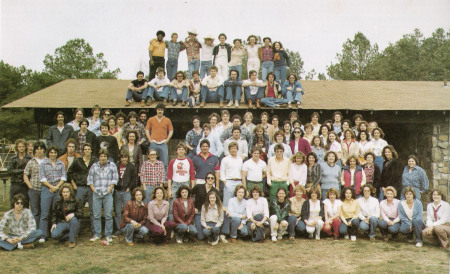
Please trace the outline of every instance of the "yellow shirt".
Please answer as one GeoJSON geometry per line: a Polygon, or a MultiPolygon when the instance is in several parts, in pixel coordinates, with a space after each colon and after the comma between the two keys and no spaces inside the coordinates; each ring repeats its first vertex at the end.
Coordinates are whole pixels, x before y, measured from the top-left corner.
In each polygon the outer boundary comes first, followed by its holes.
{"type": "Polygon", "coordinates": [[[281,161],[276,160],[276,157],[273,157],[268,160],[267,176],[269,181],[277,181],[279,182],[284,181],[288,181],[289,175],[289,169],[290,163],[289,159],[285,158],[281,161]]]}
{"type": "Polygon", "coordinates": [[[164,41],[159,42],[156,38],[151,40],[148,49],[150,51],[152,51],[152,56],[163,57],[165,56],[165,51],[166,45],[164,41]]]}
{"type": "Polygon", "coordinates": [[[351,202],[345,201],[342,202],[341,211],[341,215],[346,219],[354,218],[358,218],[359,210],[360,210],[359,203],[357,200],[352,200],[351,202]]]}

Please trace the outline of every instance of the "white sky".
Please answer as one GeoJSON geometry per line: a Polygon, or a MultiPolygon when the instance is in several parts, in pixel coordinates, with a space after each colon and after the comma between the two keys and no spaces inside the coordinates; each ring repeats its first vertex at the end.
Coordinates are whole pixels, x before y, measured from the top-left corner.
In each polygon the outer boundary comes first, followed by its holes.
{"type": "MultiPolygon", "coordinates": [[[[166,39],[170,39],[170,34],[176,31],[183,40],[188,30],[195,28],[199,34],[199,38],[211,34],[215,37],[222,32],[227,34],[229,44],[235,38],[246,38],[250,34],[256,34],[262,37],[268,36],[283,43],[284,47],[299,52],[304,62],[304,71],[309,71],[314,68],[318,72],[326,72],[326,66],[336,61],[335,55],[342,50],[342,45],[347,38],[352,38],[356,32],[361,31],[373,43],[377,43],[382,50],[391,42],[397,41],[405,34],[412,33],[415,28],[419,28],[425,36],[430,36],[433,31],[440,27],[450,31],[450,0],[339,0],[230,0],[226,1],[218,0],[161,0],[157,1],[113,0],[1,0],[0,10],[0,58],[11,65],[18,66],[24,65],[28,68],[41,71],[44,67],[43,61],[46,54],[53,54],[56,48],[75,38],[83,38],[90,43],[96,53],[103,52],[110,69],[121,68],[120,79],[134,79],[136,71],[141,70],[148,74],[148,43],[160,28],[166,32],[166,39]]],[[[178,67],[183,70],[187,69],[186,53],[181,52],[178,67]]]]}

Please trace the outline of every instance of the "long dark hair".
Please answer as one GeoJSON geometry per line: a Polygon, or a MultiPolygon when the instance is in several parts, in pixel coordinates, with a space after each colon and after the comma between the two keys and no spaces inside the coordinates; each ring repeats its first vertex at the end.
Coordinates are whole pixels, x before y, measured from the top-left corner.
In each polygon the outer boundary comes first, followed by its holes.
{"type": "Polygon", "coordinates": [[[222,202],[220,198],[216,192],[217,191],[211,190],[210,190],[207,195],[207,199],[205,201],[204,205],[205,209],[205,213],[207,213],[210,205],[209,197],[212,195],[215,195],[216,199],[216,203],[219,214],[220,216],[220,213],[223,209],[222,202]]]}

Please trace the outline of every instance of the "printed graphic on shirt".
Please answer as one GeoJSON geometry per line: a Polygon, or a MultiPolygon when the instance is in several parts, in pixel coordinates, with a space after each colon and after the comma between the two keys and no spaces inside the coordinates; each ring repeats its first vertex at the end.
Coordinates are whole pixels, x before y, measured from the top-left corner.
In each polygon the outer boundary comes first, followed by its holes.
{"type": "Polygon", "coordinates": [[[184,163],[182,162],[178,162],[177,165],[177,170],[175,172],[181,176],[183,176],[187,174],[188,172],[188,171],[184,169],[184,163]]]}

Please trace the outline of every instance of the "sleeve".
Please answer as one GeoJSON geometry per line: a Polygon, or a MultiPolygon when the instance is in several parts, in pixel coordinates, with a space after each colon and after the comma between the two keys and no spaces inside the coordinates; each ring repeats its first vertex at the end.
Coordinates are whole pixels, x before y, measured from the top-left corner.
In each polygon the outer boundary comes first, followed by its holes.
{"type": "Polygon", "coordinates": [[[123,211],[122,218],[125,223],[130,223],[132,220],[129,216],[130,209],[131,203],[129,202],[127,202],[125,206],[123,211]]]}
{"type": "Polygon", "coordinates": [[[60,168],[60,173],[61,175],[60,180],[65,181],[67,181],[67,176],[65,168],[65,165],[62,163],[61,162],[59,166],[60,168]]]}
{"type": "Polygon", "coordinates": [[[31,160],[29,161],[28,162],[23,172],[25,175],[29,176],[31,171],[31,163],[30,165],[31,160]]]}
{"type": "Polygon", "coordinates": [[[222,209],[221,212],[219,214],[219,219],[215,226],[217,227],[221,227],[223,223],[224,217],[224,212],[222,209]]]}
{"type": "Polygon", "coordinates": [[[188,158],[186,158],[188,161],[190,166],[189,171],[190,176],[190,180],[195,180],[195,170],[194,165],[192,160],[188,158]]]}
{"type": "Polygon", "coordinates": [[[381,217],[380,216],[380,206],[378,201],[375,197],[373,204],[374,202],[375,208],[375,215],[373,215],[377,218],[381,217]]]}
{"type": "Polygon", "coordinates": [[[286,203],[286,204],[281,213],[281,217],[280,221],[283,220],[284,220],[288,217],[290,210],[290,204],[289,199],[286,203]]]}
{"type": "Polygon", "coordinates": [[[283,50],[283,54],[286,60],[286,63],[288,67],[291,66],[291,62],[289,56],[285,50],[283,50]]]}
{"type": "Polygon", "coordinates": [[[52,144],[53,146],[53,132],[52,127],[50,127],[48,132],[47,141],[47,147],[51,146],[52,144]]]}
{"type": "Polygon", "coordinates": [[[206,222],[206,218],[205,214],[206,214],[205,210],[205,206],[203,205],[202,204],[201,213],[201,223],[202,227],[206,228],[207,226],[206,222]]]}
{"type": "Polygon", "coordinates": [[[110,163],[112,164],[111,169],[112,167],[112,175],[111,184],[113,185],[117,185],[118,181],[118,171],[117,167],[114,163],[110,163]]]}
{"type": "Polygon", "coordinates": [[[300,216],[303,221],[307,220],[309,216],[309,201],[307,200],[303,203],[300,216]]]}
{"type": "Polygon", "coordinates": [[[174,222],[178,224],[185,224],[184,220],[179,216],[179,212],[178,207],[180,206],[179,199],[178,197],[174,202],[172,208],[174,222]]]}
{"type": "Polygon", "coordinates": [[[52,208],[53,212],[52,216],[51,217],[51,224],[57,224],[58,222],[58,217],[63,214],[62,213],[60,207],[60,202],[58,199],[52,208]]]}
{"type": "Polygon", "coordinates": [[[173,172],[173,167],[175,160],[176,159],[174,159],[170,161],[168,166],[167,175],[167,180],[172,180],[173,172]]]}
{"type": "Polygon", "coordinates": [[[91,166],[91,169],[90,167],[87,179],[87,185],[94,185],[94,175],[95,171],[94,170],[95,166],[91,166]]]}
{"type": "Polygon", "coordinates": [[[301,175],[299,179],[299,184],[304,185],[306,185],[307,175],[307,168],[305,164],[303,164],[301,170],[301,174],[299,175],[301,175]]]}
{"type": "Polygon", "coordinates": [[[270,217],[269,213],[269,209],[267,199],[265,198],[263,198],[264,200],[263,199],[264,203],[263,201],[264,211],[264,217],[265,217],[269,218],[270,217]]]}
{"type": "Polygon", "coordinates": [[[82,202],[78,199],[76,199],[76,212],[74,214],[76,218],[80,220],[84,215],[83,208],[84,210],[84,204],[82,204],[82,202]]]}
{"type": "Polygon", "coordinates": [[[157,182],[162,183],[165,181],[165,168],[163,163],[161,161],[158,166],[159,166],[158,170],[159,174],[160,175],[156,177],[158,178],[159,176],[159,181],[157,182]]]}
{"type": "Polygon", "coordinates": [[[40,182],[44,182],[47,181],[46,174],[45,170],[44,165],[42,162],[40,166],[39,164],[39,178],[40,182]]]}
{"type": "Polygon", "coordinates": [[[225,181],[226,180],[226,176],[225,171],[228,164],[228,158],[225,158],[221,161],[220,166],[220,179],[221,181],[225,181]]]}
{"type": "Polygon", "coordinates": [[[0,222],[0,237],[2,240],[6,240],[8,237],[4,232],[5,227],[9,224],[8,219],[8,215],[6,214],[4,214],[0,222]]]}
{"type": "Polygon", "coordinates": [[[320,164],[317,164],[314,168],[316,174],[315,179],[313,183],[313,187],[316,187],[319,183],[320,185],[322,173],[322,168],[320,164]]]}
{"type": "Polygon", "coordinates": [[[358,218],[362,221],[364,221],[366,218],[363,214],[362,212],[363,210],[361,206],[362,205],[358,200],[359,209],[358,218]]]}
{"type": "Polygon", "coordinates": [[[421,201],[420,201],[416,199],[414,203],[414,207],[413,220],[419,220],[423,222],[423,207],[421,201]]]}
{"type": "Polygon", "coordinates": [[[224,83],[224,78],[220,76],[215,76],[219,78],[218,79],[217,86],[222,86],[224,83]]]}
{"type": "Polygon", "coordinates": [[[422,192],[426,192],[424,191],[428,190],[429,186],[429,181],[426,173],[421,167],[420,171],[421,175],[421,187],[422,192]]]}
{"type": "Polygon", "coordinates": [[[154,211],[153,213],[152,205],[151,207],[149,202],[148,209],[148,218],[149,220],[152,224],[160,226],[161,225],[155,218],[154,211]]]}
{"type": "MultiPolygon", "coordinates": [[[[391,220],[387,217],[387,216],[385,212],[381,203],[380,204],[380,214],[382,219],[387,222],[391,220]]],[[[383,204],[383,201],[382,202],[383,204]]]]}
{"type": "Polygon", "coordinates": [[[408,218],[403,208],[402,202],[399,202],[398,209],[399,214],[401,222],[401,223],[405,223],[406,224],[410,227],[412,226],[411,222],[408,218]]]}
{"type": "Polygon", "coordinates": [[[32,231],[36,230],[36,223],[34,218],[30,210],[25,210],[27,211],[22,211],[26,214],[27,222],[27,228],[21,236],[25,238],[29,236],[30,235],[32,231]]]}
{"type": "Polygon", "coordinates": [[[208,77],[210,76],[208,76],[204,77],[204,78],[201,82],[202,86],[207,86],[208,81],[208,77]]]}
{"type": "Polygon", "coordinates": [[[218,156],[219,157],[223,152],[224,154],[224,148],[218,137],[216,135],[215,139],[215,143],[217,147],[215,148],[217,149],[216,153],[218,156]]]}
{"type": "Polygon", "coordinates": [[[161,224],[162,224],[164,225],[168,218],[169,206],[169,202],[167,202],[167,207],[164,213],[164,215],[162,219],[161,220],[161,224]]]}

